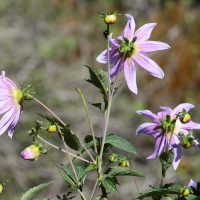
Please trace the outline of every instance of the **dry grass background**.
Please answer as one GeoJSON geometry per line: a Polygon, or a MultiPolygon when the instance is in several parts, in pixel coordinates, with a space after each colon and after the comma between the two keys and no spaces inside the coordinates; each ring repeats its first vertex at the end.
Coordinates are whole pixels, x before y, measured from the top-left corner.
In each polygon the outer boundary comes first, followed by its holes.
{"type": "MultiPolygon", "coordinates": [[[[107,133],[113,133],[123,137],[130,141],[145,161],[138,159],[135,155],[125,154],[127,156],[133,157],[132,166],[147,175],[152,175],[156,178],[136,178],[141,192],[147,190],[149,185],[158,186],[161,172],[160,159],[148,160],[144,159],[154,151],[154,139],[144,135],[135,136],[135,131],[140,124],[151,120],[134,113],[140,109],[148,109],[156,113],[160,110],[158,106],[168,106],[172,108],[183,102],[193,103],[196,107],[193,111],[193,120],[200,123],[200,107],[198,103],[200,99],[200,56],[200,19],[199,0],[159,0],[117,0],[26,0],[0,0],[0,70],[5,70],[7,76],[16,82],[19,86],[34,83],[32,90],[36,92],[36,97],[48,106],[62,119],[70,125],[79,138],[83,140],[86,135],[90,134],[90,130],[81,98],[74,88],[80,88],[84,95],[87,102],[98,102],[102,99],[99,91],[83,79],[90,77],[88,71],[83,65],[99,68],[106,70],[107,66],[96,62],[96,58],[106,47],[106,41],[101,33],[106,27],[97,12],[106,12],[114,10],[123,15],[118,17],[118,22],[110,28],[114,37],[120,36],[128,19],[123,14],[129,13],[134,16],[137,29],[145,23],[154,22],[159,23],[153,31],[150,39],[168,43],[172,49],[153,53],[148,55],[161,66],[165,73],[165,78],[161,80],[151,76],[145,71],[137,66],[137,73],[138,95],[131,93],[127,86],[122,72],[117,83],[124,82],[113,100],[110,122],[107,133]]],[[[24,103],[24,111],[21,117],[12,140],[4,133],[0,140],[0,182],[10,179],[5,193],[6,199],[18,199],[21,193],[38,184],[60,178],[58,170],[53,166],[48,158],[43,155],[35,162],[24,161],[20,156],[20,152],[32,143],[32,138],[25,132],[35,125],[35,120],[40,118],[31,110],[42,113],[47,112],[33,101],[24,103]]],[[[199,167],[200,163],[199,152],[194,148],[183,152],[181,163],[175,172],[171,166],[164,182],[179,181],[187,186],[191,177],[196,181],[200,180],[199,167]]],[[[112,193],[111,199],[134,199],[136,190],[133,178],[119,178],[121,185],[117,187],[122,194],[118,195],[112,193]]],[[[51,197],[57,194],[62,195],[70,191],[61,179],[41,191],[35,198],[51,197]]],[[[88,105],[96,136],[102,137],[103,115],[98,109],[88,105]]],[[[89,173],[84,187],[85,195],[90,196],[96,173],[89,173]]],[[[49,154],[59,163],[68,164],[66,155],[51,148],[49,154]]],[[[44,131],[40,135],[55,144],[62,147],[62,143],[57,135],[49,134],[44,131]]],[[[123,156],[124,152],[113,148],[112,152],[116,152],[123,156]]],[[[197,137],[200,132],[194,131],[197,137]]]]}

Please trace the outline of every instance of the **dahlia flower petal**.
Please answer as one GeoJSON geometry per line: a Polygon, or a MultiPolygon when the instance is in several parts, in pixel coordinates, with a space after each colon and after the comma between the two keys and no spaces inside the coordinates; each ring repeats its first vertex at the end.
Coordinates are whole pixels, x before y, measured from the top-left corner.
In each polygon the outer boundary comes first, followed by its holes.
{"type": "Polygon", "coordinates": [[[15,117],[15,106],[13,106],[12,109],[9,110],[2,118],[0,122],[0,135],[2,135],[10,125],[14,119],[15,117]]]}
{"type": "Polygon", "coordinates": [[[200,129],[200,124],[196,123],[192,121],[189,122],[185,124],[181,123],[181,128],[186,129],[200,129]]]}
{"type": "Polygon", "coordinates": [[[180,144],[178,145],[174,148],[174,159],[172,165],[173,163],[174,170],[176,170],[180,162],[181,158],[181,145],[180,144]]]}
{"type": "Polygon", "coordinates": [[[10,79],[6,77],[4,78],[8,81],[6,82],[9,82],[10,88],[9,86],[10,89],[14,87],[15,88],[17,88],[17,85],[10,79]]]}
{"type": "Polygon", "coordinates": [[[133,37],[133,39],[136,35],[137,39],[135,43],[141,43],[149,39],[152,31],[153,29],[157,24],[155,23],[150,23],[146,24],[139,28],[135,33],[133,37]]]}
{"type": "Polygon", "coordinates": [[[2,88],[0,88],[0,94],[3,96],[7,96],[12,97],[13,96],[11,92],[11,90],[2,88]]]}
{"type": "Polygon", "coordinates": [[[179,114],[177,113],[182,112],[183,108],[188,112],[189,110],[190,109],[194,107],[195,107],[195,106],[189,103],[183,103],[179,105],[172,111],[171,116],[175,116],[175,114],[179,114]]]}
{"type": "Polygon", "coordinates": [[[159,117],[160,118],[163,120],[164,118],[165,120],[166,115],[170,115],[172,111],[169,107],[160,107],[163,111],[157,113],[157,114],[159,117]]]}
{"type": "MultiPolygon", "coordinates": [[[[110,79],[112,80],[113,77],[117,74],[119,66],[121,59],[120,57],[115,64],[110,68],[110,79]]],[[[120,70],[121,72],[122,68],[123,70],[124,64],[123,62],[120,70]]]]}
{"type": "Polygon", "coordinates": [[[7,112],[15,105],[9,101],[11,100],[7,101],[6,102],[8,103],[4,104],[4,106],[0,108],[0,115],[5,113],[6,112],[7,112]]]}
{"type": "MultiPolygon", "coordinates": [[[[103,64],[107,63],[107,59],[108,61],[107,56],[107,49],[106,49],[97,57],[96,61],[100,62],[101,63],[105,63],[103,64]]],[[[109,52],[111,49],[112,48],[109,48],[109,52]]]]}
{"type": "Polygon", "coordinates": [[[139,44],[140,48],[139,52],[143,54],[147,54],[155,51],[167,49],[172,48],[167,44],[162,42],[152,41],[144,41],[146,42],[142,43],[139,44]]]}
{"type": "Polygon", "coordinates": [[[152,123],[143,123],[145,124],[141,124],[136,131],[136,135],[143,133],[151,136],[155,138],[159,136],[160,132],[158,129],[158,124],[152,123]]]}
{"type": "Polygon", "coordinates": [[[123,40],[122,36],[120,36],[114,39],[111,38],[112,36],[112,32],[110,35],[110,39],[109,41],[111,48],[119,48],[120,46],[118,43],[118,39],[123,40]]]}
{"type": "Polygon", "coordinates": [[[131,66],[128,65],[126,61],[124,63],[124,74],[127,84],[129,88],[133,93],[137,94],[137,90],[136,77],[136,70],[134,62],[133,61],[131,66]]]}
{"type": "Polygon", "coordinates": [[[152,155],[147,158],[148,159],[153,159],[159,156],[160,156],[160,155],[162,152],[164,148],[164,143],[165,139],[164,136],[159,136],[156,138],[155,145],[155,149],[152,155]]]}
{"type": "Polygon", "coordinates": [[[113,49],[115,50],[112,50],[108,53],[110,53],[110,64],[112,64],[116,63],[119,58],[120,58],[120,54],[118,50],[117,49],[113,49]]]}
{"type": "Polygon", "coordinates": [[[133,38],[134,33],[135,29],[135,22],[133,16],[129,14],[124,14],[128,17],[128,21],[126,25],[126,26],[122,35],[123,39],[125,37],[129,39],[130,42],[133,38]]]}
{"type": "Polygon", "coordinates": [[[8,136],[12,139],[13,134],[16,126],[19,120],[20,115],[21,113],[21,109],[17,109],[19,110],[15,113],[15,118],[14,119],[10,125],[8,129],[8,136]]]}
{"type": "Polygon", "coordinates": [[[192,180],[194,179],[190,179],[190,181],[188,187],[192,187],[196,189],[197,189],[197,183],[192,180]]]}
{"type": "Polygon", "coordinates": [[[133,58],[136,63],[142,68],[148,72],[152,75],[158,78],[162,78],[161,79],[164,77],[164,73],[163,71],[154,61],[147,57],[141,54],[138,55],[140,56],[134,56],[134,58],[133,58]]]}
{"type": "Polygon", "coordinates": [[[154,122],[158,123],[158,119],[159,117],[155,114],[153,113],[149,110],[138,110],[140,111],[136,111],[136,113],[146,116],[153,120],[154,122]]]}

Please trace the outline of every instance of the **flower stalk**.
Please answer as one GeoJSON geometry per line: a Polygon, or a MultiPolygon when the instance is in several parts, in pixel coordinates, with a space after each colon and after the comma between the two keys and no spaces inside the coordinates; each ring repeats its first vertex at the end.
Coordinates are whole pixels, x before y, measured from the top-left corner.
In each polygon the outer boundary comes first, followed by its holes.
{"type": "Polygon", "coordinates": [[[83,95],[80,89],[78,89],[80,88],[76,89],[79,93],[81,97],[84,104],[84,105],[88,119],[91,131],[93,139],[94,145],[94,149],[96,154],[96,158],[98,154],[97,149],[95,137],[94,133],[93,128],[90,117],[86,103],[83,95]]]}

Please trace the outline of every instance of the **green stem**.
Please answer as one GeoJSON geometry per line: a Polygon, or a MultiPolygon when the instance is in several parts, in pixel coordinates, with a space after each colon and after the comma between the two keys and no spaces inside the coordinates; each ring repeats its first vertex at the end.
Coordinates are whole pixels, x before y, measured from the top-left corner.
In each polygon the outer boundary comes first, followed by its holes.
{"type": "Polygon", "coordinates": [[[173,135],[176,122],[177,119],[177,117],[173,126],[170,138],[168,149],[169,152],[171,144],[171,143],[173,135]]]}
{"type": "MultiPolygon", "coordinates": [[[[52,144],[49,142],[48,142],[41,137],[41,136],[38,135],[36,136],[47,144],[55,148],[56,149],[57,149],[65,153],[67,153],[65,150],[52,144]]],[[[79,159],[83,161],[89,163],[93,163],[89,161],[76,155],[69,152],[70,155],[79,159]]]]}
{"type": "MultiPolygon", "coordinates": [[[[72,185],[76,186],[72,180],[70,178],[58,165],[49,154],[46,153],[47,157],[53,162],[60,171],[62,171],[63,174],[69,179],[72,184],[72,185]]],[[[83,199],[83,200],[87,200],[86,199],[81,191],[79,189],[77,190],[83,199]]]]}
{"type": "Polygon", "coordinates": [[[2,190],[2,196],[3,200],[5,200],[4,194],[2,190]]]}
{"type": "Polygon", "coordinates": [[[78,89],[80,88],[76,89],[79,93],[81,96],[82,100],[84,104],[84,105],[87,115],[90,127],[93,138],[94,145],[96,156],[98,155],[96,143],[95,137],[94,133],[93,128],[90,117],[86,103],[82,93],[80,89],[78,89]]]}
{"type": "Polygon", "coordinates": [[[108,65],[108,79],[109,77],[108,85],[109,83],[108,88],[109,94],[108,92],[109,98],[110,101],[110,63],[109,48],[109,39],[110,41],[109,34],[109,24],[107,24],[107,51],[108,65]]]}
{"type": "Polygon", "coordinates": [[[99,179],[97,178],[94,186],[92,192],[90,199],[91,200],[93,200],[94,196],[96,192],[96,187],[99,181],[99,179]]]}
{"type": "Polygon", "coordinates": [[[80,186],[80,184],[78,180],[80,179],[78,177],[75,169],[73,163],[69,154],[68,148],[66,144],[62,133],[60,129],[60,128],[56,122],[56,125],[60,133],[60,135],[61,137],[66,150],[70,163],[75,176],[79,186],[80,186]]]}

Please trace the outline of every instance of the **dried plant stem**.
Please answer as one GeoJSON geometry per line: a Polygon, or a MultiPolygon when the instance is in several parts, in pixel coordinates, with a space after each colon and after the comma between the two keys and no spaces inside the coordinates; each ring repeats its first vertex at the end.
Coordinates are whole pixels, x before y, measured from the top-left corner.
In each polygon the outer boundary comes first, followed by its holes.
{"type": "MultiPolygon", "coordinates": [[[[41,136],[38,135],[36,136],[47,144],[55,148],[56,149],[57,149],[65,153],[67,153],[65,150],[57,146],[56,146],[49,142],[43,139],[41,136]]],[[[70,155],[79,159],[83,161],[89,163],[93,163],[89,161],[76,155],[69,152],[70,155]]]]}
{"type": "MultiPolygon", "coordinates": [[[[56,115],[46,106],[41,102],[37,99],[31,95],[29,93],[29,97],[33,98],[33,99],[41,105],[46,109],[55,117],[65,126],[67,125],[56,115]]],[[[79,140],[81,144],[91,158],[94,163],[96,163],[96,162],[85,146],[80,140],[79,140]]],[[[70,132],[73,134],[74,134],[72,131],[70,132]]]]}
{"type": "MultiPolygon", "coordinates": [[[[63,169],[59,167],[59,166],[53,159],[50,155],[46,153],[47,157],[53,162],[60,171],[62,171],[63,174],[69,179],[72,184],[72,185],[76,186],[69,176],[62,170],[63,169]]],[[[77,191],[78,191],[83,199],[84,200],[86,200],[86,198],[85,198],[83,193],[78,189],[77,191]]]]}
{"type": "Polygon", "coordinates": [[[78,182],[79,178],[78,177],[75,169],[73,163],[69,154],[68,148],[65,142],[62,132],[61,132],[60,128],[56,122],[56,125],[59,131],[61,137],[66,150],[70,163],[75,176],[79,186],[80,186],[80,183],[78,182]]]}
{"type": "Polygon", "coordinates": [[[86,112],[88,119],[91,131],[93,138],[94,145],[94,149],[97,157],[97,155],[98,155],[96,143],[95,137],[94,133],[93,128],[90,117],[87,107],[85,100],[82,93],[80,89],[78,89],[80,88],[76,89],[79,93],[81,95],[82,101],[83,101],[86,112]]]}

